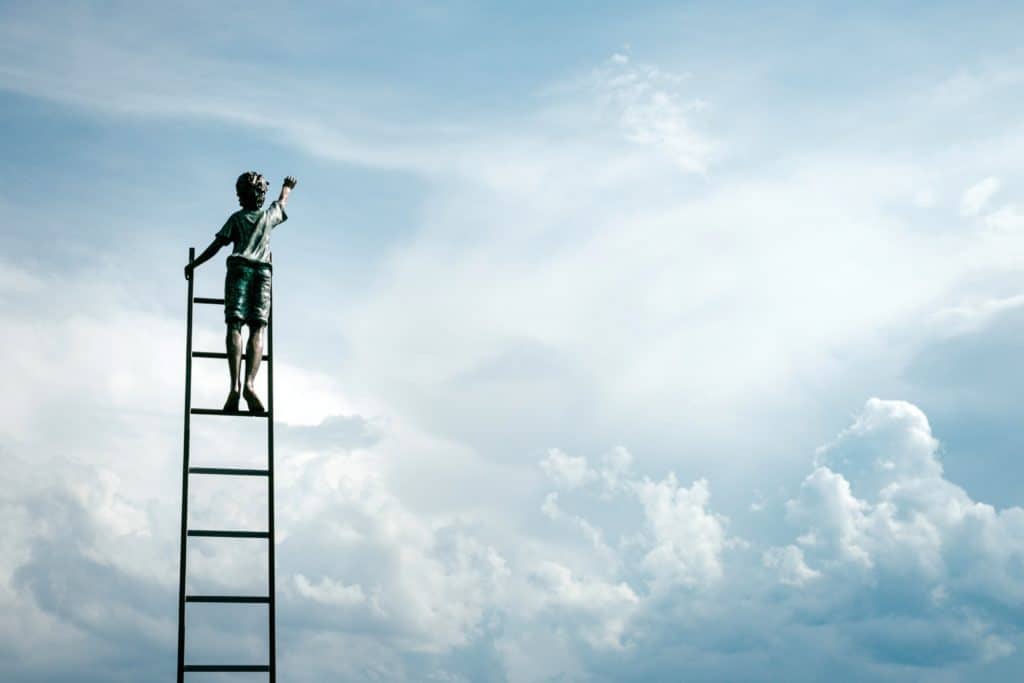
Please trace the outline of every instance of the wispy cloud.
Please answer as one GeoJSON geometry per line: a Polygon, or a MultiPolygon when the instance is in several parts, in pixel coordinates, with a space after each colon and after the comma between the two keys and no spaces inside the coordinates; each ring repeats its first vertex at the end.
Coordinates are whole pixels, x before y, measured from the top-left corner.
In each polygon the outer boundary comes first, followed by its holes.
{"type": "Polygon", "coordinates": [[[628,141],[652,147],[667,156],[683,171],[698,173],[706,171],[713,156],[714,144],[707,135],[696,130],[693,120],[710,106],[707,101],[686,93],[687,74],[667,72],[655,66],[635,62],[628,54],[617,53],[592,75],[592,84],[599,94],[603,109],[616,120],[628,141]]]}
{"type": "Polygon", "coordinates": [[[960,204],[960,214],[965,217],[974,217],[982,212],[1001,187],[1001,181],[995,177],[988,177],[978,182],[967,189],[962,196],[960,204]]]}

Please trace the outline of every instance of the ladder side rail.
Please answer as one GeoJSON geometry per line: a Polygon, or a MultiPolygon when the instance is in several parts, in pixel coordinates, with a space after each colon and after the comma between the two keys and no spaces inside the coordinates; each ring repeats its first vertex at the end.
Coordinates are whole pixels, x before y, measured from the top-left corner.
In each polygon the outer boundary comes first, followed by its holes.
{"type": "Polygon", "coordinates": [[[276,683],[276,634],[275,630],[276,592],[275,567],[275,514],[274,495],[275,485],[274,474],[275,470],[274,455],[274,397],[273,374],[275,364],[273,342],[273,284],[271,290],[271,304],[267,330],[267,354],[270,359],[267,365],[268,391],[267,421],[268,447],[267,453],[268,459],[267,467],[268,473],[268,594],[269,598],[268,613],[269,683],[276,683]]]}
{"type": "MultiPolygon", "coordinates": [[[[185,383],[182,488],[180,547],[179,568],[178,627],[177,669],[177,683],[184,683],[185,665],[184,660],[185,638],[185,594],[188,504],[188,489],[190,450],[191,382],[192,348],[193,302],[194,271],[188,282],[185,383]]],[[[190,265],[195,261],[195,248],[190,246],[188,261],[190,265]]]]}

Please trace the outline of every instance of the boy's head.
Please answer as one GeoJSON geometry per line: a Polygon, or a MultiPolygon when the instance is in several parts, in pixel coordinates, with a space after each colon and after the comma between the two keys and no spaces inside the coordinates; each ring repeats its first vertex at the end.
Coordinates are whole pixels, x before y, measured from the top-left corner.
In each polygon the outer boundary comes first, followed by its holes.
{"type": "Polygon", "coordinates": [[[239,202],[243,209],[250,210],[255,210],[262,207],[269,184],[262,175],[253,171],[249,171],[239,176],[236,182],[236,191],[239,202]]]}

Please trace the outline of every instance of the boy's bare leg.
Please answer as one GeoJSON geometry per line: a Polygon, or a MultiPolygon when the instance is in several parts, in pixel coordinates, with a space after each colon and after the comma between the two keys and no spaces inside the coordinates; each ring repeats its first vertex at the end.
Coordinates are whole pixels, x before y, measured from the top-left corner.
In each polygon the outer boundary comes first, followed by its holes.
{"type": "Polygon", "coordinates": [[[263,332],[265,328],[265,323],[249,323],[250,332],[246,357],[246,377],[242,395],[245,399],[251,412],[265,412],[265,409],[255,392],[254,382],[261,362],[263,347],[263,332]]]}
{"type": "Polygon", "coordinates": [[[242,348],[241,321],[232,321],[227,323],[226,344],[227,359],[229,366],[231,388],[223,409],[227,411],[238,411],[241,387],[240,378],[242,348]]]}

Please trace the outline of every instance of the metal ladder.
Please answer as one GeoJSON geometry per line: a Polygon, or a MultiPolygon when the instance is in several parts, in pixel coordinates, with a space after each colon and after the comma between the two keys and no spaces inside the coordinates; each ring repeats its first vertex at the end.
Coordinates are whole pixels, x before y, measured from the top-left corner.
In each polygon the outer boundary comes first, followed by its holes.
{"type": "MultiPolygon", "coordinates": [[[[193,291],[194,274],[188,281],[187,330],[184,420],[184,456],[183,454],[178,622],[177,681],[183,683],[186,672],[269,672],[269,683],[276,682],[274,491],[274,422],[273,363],[273,312],[269,318],[266,333],[265,351],[262,359],[265,363],[267,376],[267,404],[265,413],[240,412],[227,412],[223,410],[191,407],[191,386],[192,362],[193,358],[216,359],[227,359],[225,352],[192,351],[193,304],[223,305],[224,299],[195,297],[193,291]],[[186,603],[239,603],[264,604],[268,606],[268,663],[259,665],[225,664],[201,665],[185,663],[185,615],[186,603]],[[224,595],[186,595],[187,541],[190,537],[266,539],[268,543],[268,579],[267,594],[254,596],[224,595]],[[268,486],[267,531],[188,529],[188,496],[190,475],[237,476],[266,477],[268,486]],[[190,424],[192,415],[211,415],[260,418],[267,420],[267,469],[250,469],[190,466],[190,424]]],[[[189,248],[189,264],[195,260],[195,248],[189,248]]]]}

